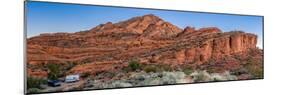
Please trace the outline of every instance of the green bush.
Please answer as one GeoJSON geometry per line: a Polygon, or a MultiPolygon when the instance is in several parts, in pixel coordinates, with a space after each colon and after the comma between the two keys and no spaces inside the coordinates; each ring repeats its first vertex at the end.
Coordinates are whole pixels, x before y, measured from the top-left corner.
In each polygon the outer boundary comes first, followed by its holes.
{"type": "Polygon", "coordinates": [[[27,92],[30,93],[36,93],[40,92],[40,89],[36,88],[29,88],[27,92]]]}
{"type": "Polygon", "coordinates": [[[58,77],[62,75],[60,68],[60,65],[56,64],[48,64],[47,66],[49,71],[48,74],[48,79],[54,80],[58,80],[56,79],[60,78],[58,77]]]}
{"type": "Polygon", "coordinates": [[[157,67],[153,65],[148,65],[144,67],[144,71],[148,73],[151,72],[156,72],[160,70],[157,70],[157,67]]]}
{"type": "Polygon", "coordinates": [[[190,75],[193,71],[192,67],[188,65],[183,65],[179,67],[180,69],[179,70],[183,72],[187,75],[190,75]]]}
{"type": "Polygon", "coordinates": [[[189,68],[185,68],[183,71],[186,75],[190,75],[193,71],[193,70],[189,68]]]}
{"type": "Polygon", "coordinates": [[[131,60],[129,63],[129,65],[128,65],[131,70],[135,71],[141,68],[141,63],[140,65],[139,61],[135,60],[131,60]]]}
{"type": "Polygon", "coordinates": [[[255,68],[257,69],[253,69],[253,71],[250,71],[254,73],[252,74],[256,77],[254,78],[263,78],[263,70],[260,68],[255,68]]]}
{"type": "Polygon", "coordinates": [[[207,80],[205,78],[207,77],[202,73],[201,73],[193,80],[196,82],[203,82],[207,80]]]}
{"type": "Polygon", "coordinates": [[[47,80],[46,79],[31,77],[27,77],[27,88],[40,88],[40,85],[43,84],[47,84],[47,80]]]}
{"type": "Polygon", "coordinates": [[[163,64],[156,66],[160,69],[162,70],[160,71],[173,71],[173,69],[170,65],[163,64]]]}
{"type": "Polygon", "coordinates": [[[254,77],[255,78],[263,78],[263,69],[261,61],[262,63],[262,61],[252,58],[250,58],[246,61],[246,65],[245,63],[244,67],[248,72],[248,73],[254,77]]]}

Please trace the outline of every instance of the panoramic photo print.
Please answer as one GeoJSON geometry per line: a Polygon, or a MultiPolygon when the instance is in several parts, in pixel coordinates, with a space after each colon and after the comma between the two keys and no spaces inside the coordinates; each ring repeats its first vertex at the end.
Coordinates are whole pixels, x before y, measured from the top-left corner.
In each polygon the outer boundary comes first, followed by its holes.
{"type": "Polygon", "coordinates": [[[26,64],[26,89],[27,93],[41,93],[105,89],[114,88],[137,87],[163,85],[182,84],[244,80],[257,79],[263,79],[263,16],[240,15],[211,13],[180,11],[149,9],[88,5],[41,2],[34,2],[28,1],[25,6],[26,14],[26,64]]]}

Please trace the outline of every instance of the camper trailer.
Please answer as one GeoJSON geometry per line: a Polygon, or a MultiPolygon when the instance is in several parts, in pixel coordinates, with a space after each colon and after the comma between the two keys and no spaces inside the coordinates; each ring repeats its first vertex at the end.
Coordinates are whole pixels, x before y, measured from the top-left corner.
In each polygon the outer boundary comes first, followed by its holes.
{"type": "Polygon", "coordinates": [[[79,81],[79,76],[80,78],[79,74],[75,74],[77,75],[67,75],[65,78],[65,82],[68,83],[79,81]]]}

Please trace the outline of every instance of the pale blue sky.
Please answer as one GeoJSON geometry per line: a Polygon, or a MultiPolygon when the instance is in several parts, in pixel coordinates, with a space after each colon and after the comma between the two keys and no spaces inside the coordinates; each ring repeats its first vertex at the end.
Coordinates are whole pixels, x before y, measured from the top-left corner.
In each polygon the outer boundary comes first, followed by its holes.
{"type": "Polygon", "coordinates": [[[147,14],[153,14],[181,28],[188,26],[192,26],[197,28],[206,27],[217,27],[226,32],[233,30],[241,30],[247,32],[253,33],[258,35],[258,46],[262,48],[263,17],[259,16],[247,16],[235,15],[221,14],[205,13],[189,12],[177,11],[157,10],[145,9],[127,8],[117,7],[95,6],[84,5],[66,4],[57,3],[37,2],[33,2],[29,1],[27,4],[27,37],[30,37],[38,35],[42,33],[65,32],[75,32],[90,29],[100,24],[108,22],[113,22],[113,23],[125,20],[137,16],[141,16],[147,14]]]}

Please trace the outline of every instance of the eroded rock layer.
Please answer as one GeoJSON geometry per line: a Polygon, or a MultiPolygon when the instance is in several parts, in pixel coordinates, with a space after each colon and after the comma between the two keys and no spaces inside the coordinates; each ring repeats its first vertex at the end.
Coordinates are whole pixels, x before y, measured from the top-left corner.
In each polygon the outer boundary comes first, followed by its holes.
{"type": "MultiPolygon", "coordinates": [[[[156,16],[150,14],[115,23],[110,22],[99,25],[89,30],[73,33],[65,33],[43,34],[38,36],[32,37],[27,40],[27,61],[29,65],[56,63],[58,64],[71,62],[82,63],[89,63],[96,64],[101,63],[106,65],[111,64],[125,63],[132,59],[139,59],[141,63],[175,64],[203,64],[211,60],[217,60],[233,54],[247,52],[249,49],[256,48],[257,41],[257,37],[256,35],[239,31],[223,32],[219,29],[215,27],[196,29],[192,27],[186,27],[185,29],[181,29],[171,23],[167,22],[156,16]]],[[[93,66],[98,69],[100,65],[98,66],[93,66]]],[[[76,67],[80,70],[82,67],[76,67]]]]}

